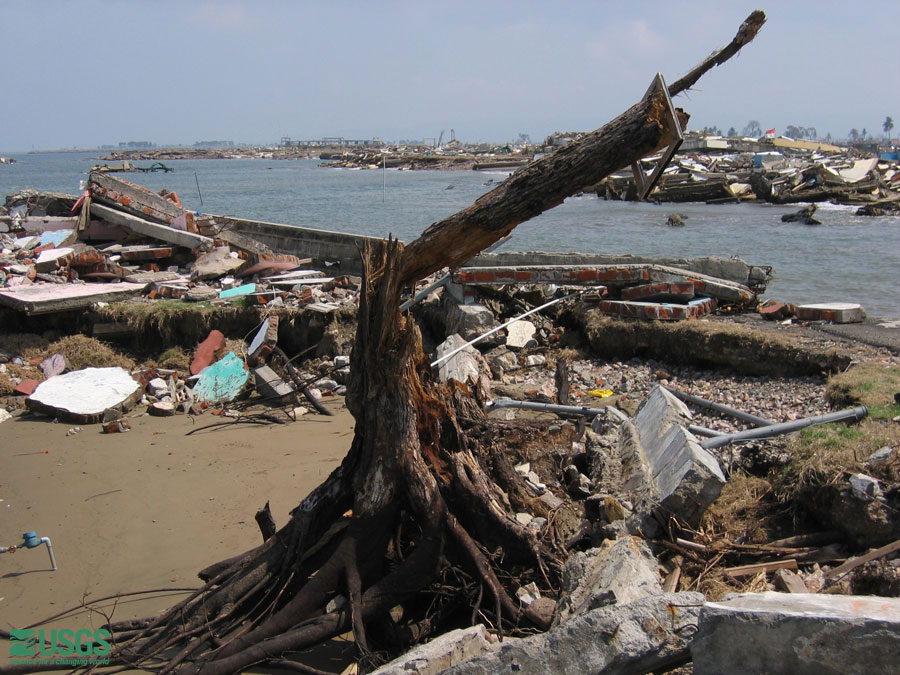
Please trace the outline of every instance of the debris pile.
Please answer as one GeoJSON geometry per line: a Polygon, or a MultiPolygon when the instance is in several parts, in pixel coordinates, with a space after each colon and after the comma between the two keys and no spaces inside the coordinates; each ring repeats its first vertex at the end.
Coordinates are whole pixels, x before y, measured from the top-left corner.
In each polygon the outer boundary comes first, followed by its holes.
{"type": "MultiPolygon", "coordinates": [[[[760,200],[778,204],[830,201],[843,204],[864,204],[858,215],[885,215],[897,212],[900,195],[900,164],[895,160],[860,156],[837,147],[819,143],[797,145],[789,139],[776,139],[776,143],[769,145],[747,142],[756,149],[748,152],[735,152],[726,143],[718,155],[693,152],[677,155],[663,172],[657,185],[647,198],[657,202],[682,202],[731,203],[749,200],[760,200]]],[[[636,200],[638,196],[633,173],[623,171],[610,176],[590,189],[605,199],[636,200]]],[[[640,170],[650,176],[661,156],[653,156],[640,161],[640,170]]]]}
{"type": "Polygon", "coordinates": [[[0,258],[0,303],[33,315],[88,306],[93,303],[142,295],[188,301],[232,302],[236,300],[258,305],[302,307],[328,313],[345,303],[354,303],[360,279],[348,276],[330,277],[321,272],[304,268],[311,260],[273,251],[260,243],[218,227],[214,218],[184,209],[176,193],[164,191],[160,194],[102,172],[93,172],[81,197],[50,197],[50,203],[40,203],[34,195],[10,195],[0,258]],[[67,209],[66,216],[47,216],[67,209]]]}

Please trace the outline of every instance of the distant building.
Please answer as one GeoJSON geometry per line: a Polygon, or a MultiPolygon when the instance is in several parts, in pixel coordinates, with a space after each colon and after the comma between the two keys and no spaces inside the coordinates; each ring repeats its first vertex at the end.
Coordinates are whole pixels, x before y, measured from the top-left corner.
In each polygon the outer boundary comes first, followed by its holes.
{"type": "Polygon", "coordinates": [[[235,145],[233,141],[229,140],[213,140],[209,141],[198,141],[193,144],[193,147],[201,148],[202,147],[210,148],[227,147],[232,147],[235,145]]]}
{"type": "Polygon", "coordinates": [[[117,146],[121,149],[141,149],[152,148],[156,147],[154,143],[147,141],[129,141],[127,142],[120,142],[117,146]]]}

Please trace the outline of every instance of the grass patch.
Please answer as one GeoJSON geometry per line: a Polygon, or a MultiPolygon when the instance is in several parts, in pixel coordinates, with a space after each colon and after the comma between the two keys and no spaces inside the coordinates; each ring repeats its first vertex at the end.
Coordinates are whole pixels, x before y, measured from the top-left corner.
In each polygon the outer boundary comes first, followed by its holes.
{"type": "Polygon", "coordinates": [[[89,367],[119,367],[129,370],[135,369],[135,363],[133,359],[118,352],[108,345],[96,339],[81,335],[72,335],[53,342],[41,349],[35,348],[29,348],[23,352],[23,356],[26,360],[45,357],[57,353],[64,355],[72,370],[78,370],[89,367]]]}
{"type": "Polygon", "coordinates": [[[826,398],[833,407],[840,408],[863,405],[868,407],[871,417],[881,419],[891,419],[900,413],[900,405],[895,404],[894,395],[900,391],[900,367],[880,362],[874,361],[854,365],[845,371],[830,378],[826,390],[826,398]]]}
{"type": "Polygon", "coordinates": [[[741,472],[736,470],[729,479],[718,498],[704,515],[701,525],[703,533],[712,543],[726,539],[732,542],[764,544],[774,538],[771,531],[776,514],[776,505],[772,497],[772,486],[768,480],[741,472]]]}

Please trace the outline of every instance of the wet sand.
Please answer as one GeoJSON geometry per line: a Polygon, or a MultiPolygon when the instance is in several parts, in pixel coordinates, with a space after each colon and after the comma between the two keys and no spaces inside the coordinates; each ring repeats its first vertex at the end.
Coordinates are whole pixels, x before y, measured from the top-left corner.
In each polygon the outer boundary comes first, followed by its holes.
{"type": "MultiPolygon", "coordinates": [[[[340,400],[328,402],[336,417],[308,414],[294,423],[266,426],[243,424],[185,433],[224,421],[216,416],[155,418],[147,416],[131,419],[132,432],[102,435],[100,425],[83,426],[81,433],[66,436],[72,425],[29,416],[8,420],[0,429],[0,545],[20,544],[22,532],[31,531],[50,538],[59,569],[53,573],[45,546],[0,555],[0,628],[20,628],[86,601],[122,592],[200,586],[196,573],[208,565],[254,547],[262,541],[253,514],[268,501],[278,527],[284,525],[290,511],[338,465],[351,445],[353,421],[340,400]]],[[[154,614],[174,604],[183,595],[159,593],[152,597],[101,604],[115,620],[154,614]]],[[[108,620],[100,614],[83,611],[49,625],[58,628],[97,628],[108,620]]],[[[6,647],[0,649],[0,663],[8,659],[6,647]]]]}

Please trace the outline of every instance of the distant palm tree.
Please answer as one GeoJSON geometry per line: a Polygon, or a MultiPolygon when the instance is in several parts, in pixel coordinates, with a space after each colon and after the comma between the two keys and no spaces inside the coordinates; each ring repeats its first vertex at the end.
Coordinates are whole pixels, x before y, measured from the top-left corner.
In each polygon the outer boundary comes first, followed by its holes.
{"type": "Polygon", "coordinates": [[[882,126],[886,135],[890,140],[890,136],[891,130],[895,127],[891,116],[887,116],[882,126]]]}

